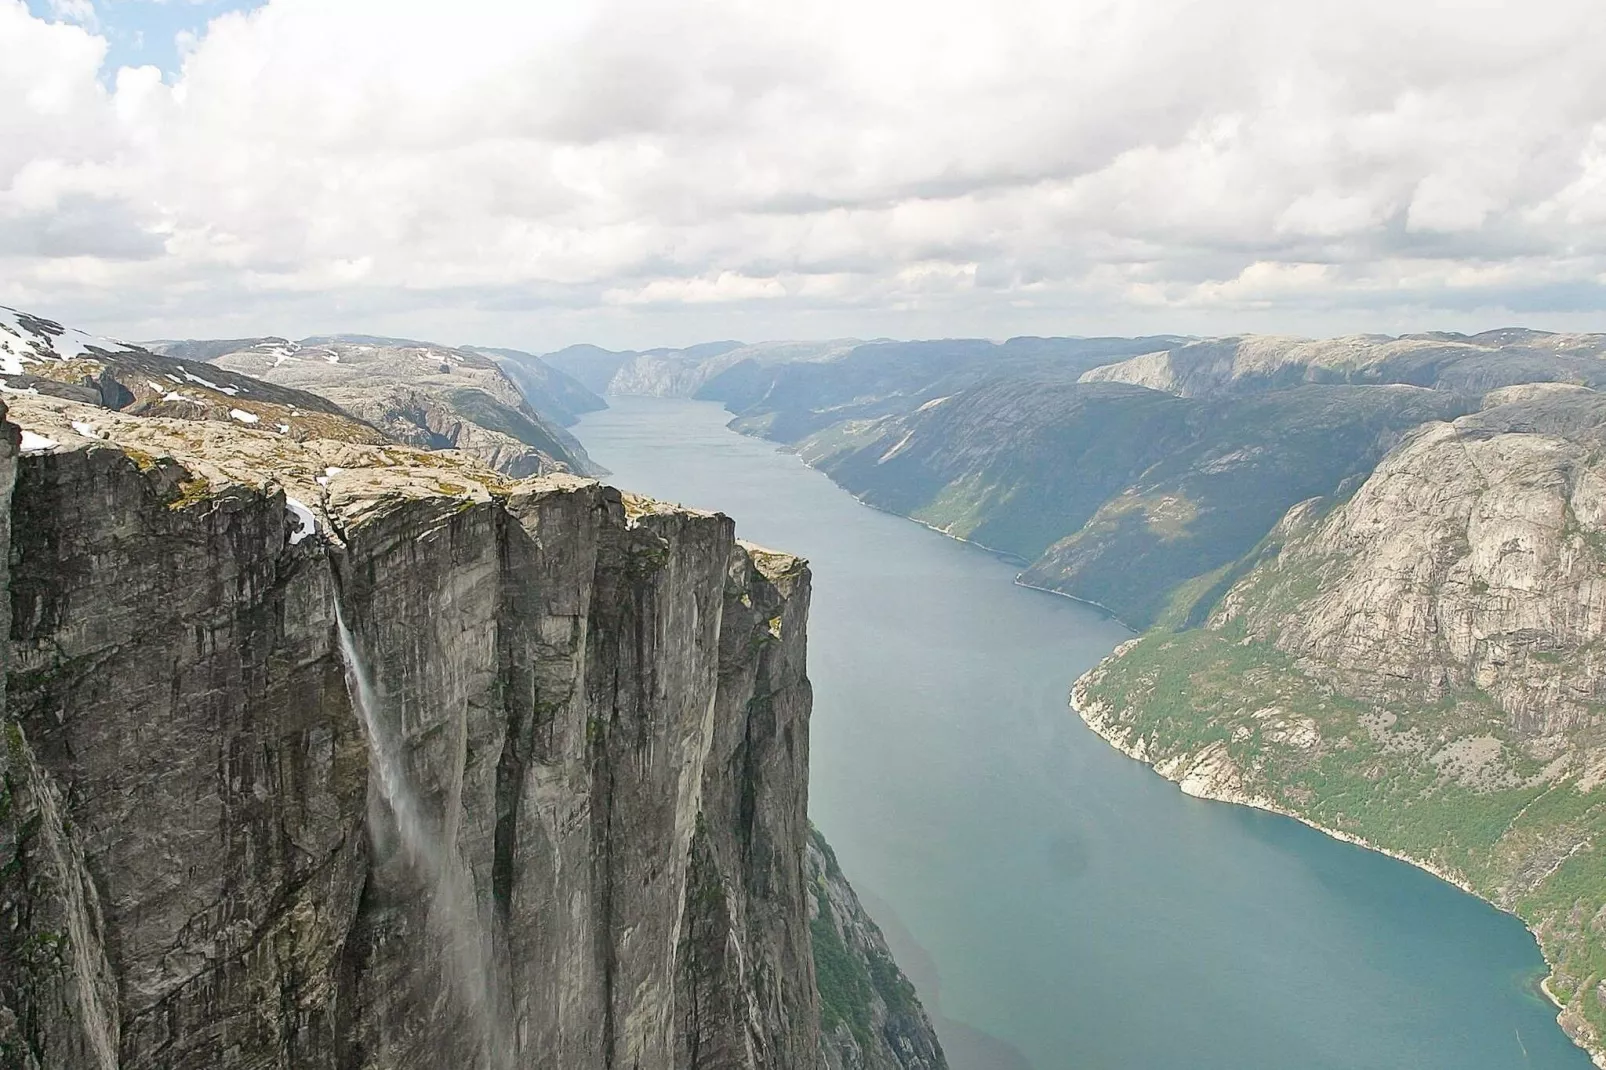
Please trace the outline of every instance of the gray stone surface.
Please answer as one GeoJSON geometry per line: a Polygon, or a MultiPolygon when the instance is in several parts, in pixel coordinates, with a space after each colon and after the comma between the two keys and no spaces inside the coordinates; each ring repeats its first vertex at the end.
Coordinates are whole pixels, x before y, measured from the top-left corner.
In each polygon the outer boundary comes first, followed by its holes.
{"type": "Polygon", "coordinates": [[[803,664],[809,573],[799,560],[740,546],[728,518],[656,505],[568,475],[512,482],[452,454],[284,438],[251,429],[132,417],[52,397],[24,397],[16,418],[58,444],[23,456],[16,481],[3,818],[0,822],[0,1066],[57,1068],[794,1067],[818,1060],[818,1020],[803,881],[809,692],[803,664]],[[376,686],[378,714],[398,737],[428,825],[471,884],[476,925],[489,935],[496,1029],[476,1021],[419,870],[399,847],[337,650],[336,604],[342,607],[376,686]],[[306,538],[287,503],[287,491],[316,515],[317,534],[306,538]]]}

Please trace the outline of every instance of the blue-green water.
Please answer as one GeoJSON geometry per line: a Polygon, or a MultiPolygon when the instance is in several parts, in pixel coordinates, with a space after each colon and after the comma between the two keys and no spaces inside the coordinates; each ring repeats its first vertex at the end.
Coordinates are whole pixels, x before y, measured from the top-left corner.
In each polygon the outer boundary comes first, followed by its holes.
{"type": "Polygon", "coordinates": [[[982,552],[862,505],[791,455],[725,430],[726,415],[713,404],[622,398],[575,429],[618,486],[735,516],[741,537],[808,556],[816,575],[808,657],[816,692],[812,737],[811,810],[929,1002],[939,1003],[954,1070],[1471,1070],[1589,1070],[1590,1061],[1566,1040],[1534,986],[1543,962],[1521,923],[1420,871],[1269,814],[1196,800],[1101,742],[1065,707],[1069,684],[1128,633],[1083,605],[1012,585],[1014,568],[982,552]]]}

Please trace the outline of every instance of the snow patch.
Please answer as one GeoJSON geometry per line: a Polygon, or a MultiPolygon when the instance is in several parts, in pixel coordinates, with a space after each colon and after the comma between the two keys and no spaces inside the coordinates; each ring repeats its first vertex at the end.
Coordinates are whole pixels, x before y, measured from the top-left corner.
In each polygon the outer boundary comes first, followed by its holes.
{"type": "Polygon", "coordinates": [[[252,413],[235,408],[230,410],[230,417],[243,423],[252,424],[259,422],[259,417],[252,413]]]}
{"type": "Polygon", "coordinates": [[[239,388],[232,386],[221,386],[207,379],[193,374],[185,368],[183,375],[190,382],[216,390],[232,397],[240,393],[239,388]]]}
{"type": "Polygon", "coordinates": [[[284,423],[280,423],[276,425],[281,434],[288,434],[291,429],[290,425],[284,423]]]}
{"type": "Polygon", "coordinates": [[[46,361],[66,362],[91,354],[95,349],[107,352],[125,351],[134,348],[123,342],[94,336],[35,317],[28,317],[28,324],[23,323],[25,314],[11,308],[0,305],[0,372],[13,375],[23,374],[22,364],[46,361]]]}
{"type": "Polygon", "coordinates": [[[951,399],[953,395],[949,395],[932,399],[919,406],[916,411],[921,412],[927,411],[936,407],[951,399]]]}
{"type": "Polygon", "coordinates": [[[0,379],[0,392],[11,394],[24,395],[38,395],[39,391],[33,387],[23,388],[16,388],[11,386],[2,379],[0,379]]]}
{"type": "Polygon", "coordinates": [[[74,431],[80,435],[90,438],[97,438],[101,437],[95,426],[89,423],[81,421],[73,421],[71,425],[74,431]]]}
{"type": "Polygon", "coordinates": [[[287,495],[285,500],[287,513],[298,526],[298,530],[292,531],[289,536],[289,542],[292,546],[296,545],[305,538],[310,535],[316,534],[317,528],[315,517],[311,510],[303,503],[297,499],[287,495]]]}
{"type": "Polygon", "coordinates": [[[24,429],[21,434],[21,449],[23,453],[42,451],[53,449],[59,444],[53,440],[24,429]]]}

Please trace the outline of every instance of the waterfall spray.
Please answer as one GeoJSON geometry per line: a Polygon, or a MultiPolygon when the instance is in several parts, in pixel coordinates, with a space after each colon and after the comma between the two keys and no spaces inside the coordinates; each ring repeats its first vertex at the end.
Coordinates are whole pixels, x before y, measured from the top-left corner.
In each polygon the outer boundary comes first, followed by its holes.
{"type": "Polygon", "coordinates": [[[364,728],[382,799],[391,812],[406,859],[430,894],[427,923],[433,935],[442,943],[452,985],[479,1033],[486,1070],[514,1070],[514,1048],[507,1030],[494,969],[495,957],[489,936],[481,922],[471,878],[463,862],[427,820],[421,800],[408,779],[402,754],[400,733],[383,720],[373,684],[337,599],[335,613],[340,647],[350,696],[364,728]]]}

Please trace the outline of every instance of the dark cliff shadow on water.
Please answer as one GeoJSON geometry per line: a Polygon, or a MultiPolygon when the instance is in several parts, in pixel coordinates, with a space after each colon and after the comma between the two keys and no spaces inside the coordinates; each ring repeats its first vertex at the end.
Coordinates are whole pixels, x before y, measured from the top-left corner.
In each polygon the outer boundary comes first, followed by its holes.
{"type": "Polygon", "coordinates": [[[906,928],[890,905],[870,891],[856,885],[855,889],[863,906],[879,927],[898,964],[913,985],[936,1031],[951,1070],[1036,1070],[1031,1062],[1007,1041],[964,1023],[945,1017],[942,1012],[940,975],[933,959],[906,928]]]}

